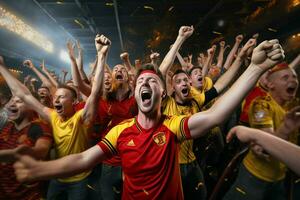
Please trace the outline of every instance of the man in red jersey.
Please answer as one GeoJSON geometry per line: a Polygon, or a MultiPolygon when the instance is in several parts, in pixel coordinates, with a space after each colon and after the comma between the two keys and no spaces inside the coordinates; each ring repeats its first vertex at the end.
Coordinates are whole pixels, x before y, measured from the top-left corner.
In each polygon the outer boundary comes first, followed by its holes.
{"type": "Polygon", "coordinates": [[[35,115],[33,110],[29,109],[24,102],[19,97],[13,96],[6,106],[9,117],[9,120],[0,131],[0,162],[6,161],[7,163],[0,163],[0,200],[14,199],[17,200],[22,199],[26,200],[42,198],[43,192],[40,182],[26,183],[21,183],[17,181],[14,172],[12,163],[16,158],[17,153],[26,152],[30,153],[34,157],[38,159],[45,159],[52,144],[52,133],[50,128],[45,123],[40,120],[32,120],[35,115]]]}
{"type": "Polygon", "coordinates": [[[138,105],[138,114],[135,118],[127,120],[116,126],[109,132],[103,140],[93,147],[81,153],[68,156],[57,160],[46,162],[37,161],[28,156],[21,156],[14,166],[19,181],[26,181],[44,179],[48,179],[52,177],[57,177],[66,176],[92,168],[100,161],[117,154],[121,157],[122,166],[124,174],[123,194],[122,199],[183,199],[178,160],[178,142],[187,139],[196,138],[205,135],[206,131],[225,120],[231,113],[263,73],[272,66],[281,61],[284,56],[281,48],[277,40],[263,41],[254,51],[251,64],[247,69],[229,90],[207,111],[197,113],[191,116],[164,116],[161,112],[161,103],[166,94],[165,87],[165,83],[158,70],[152,65],[148,65],[141,69],[137,74],[135,93],[135,98],[138,105]]]}

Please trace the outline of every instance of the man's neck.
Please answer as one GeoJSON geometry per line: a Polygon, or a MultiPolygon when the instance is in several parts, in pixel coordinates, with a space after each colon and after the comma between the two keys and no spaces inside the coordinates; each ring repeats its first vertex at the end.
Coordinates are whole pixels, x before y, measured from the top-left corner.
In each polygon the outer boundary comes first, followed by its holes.
{"type": "Polygon", "coordinates": [[[70,112],[70,113],[62,115],[59,115],[61,119],[61,121],[65,121],[72,117],[76,112],[75,110],[71,111],[70,112]]]}
{"type": "Polygon", "coordinates": [[[116,100],[121,101],[122,101],[128,97],[129,88],[127,84],[123,84],[121,85],[120,85],[116,91],[116,100]]]}
{"type": "Polygon", "coordinates": [[[148,113],[144,113],[140,111],[139,112],[137,118],[137,120],[140,125],[143,129],[149,129],[154,127],[160,122],[162,115],[159,109],[157,112],[148,113]]]}
{"type": "Polygon", "coordinates": [[[25,127],[29,124],[30,124],[30,120],[31,121],[28,117],[23,117],[25,118],[15,120],[14,123],[16,129],[19,130],[23,129],[25,127]]]}
{"type": "Polygon", "coordinates": [[[176,103],[180,105],[184,105],[188,103],[190,99],[191,98],[184,100],[183,100],[176,95],[174,97],[176,103]]]}
{"type": "Polygon", "coordinates": [[[201,92],[203,87],[204,86],[196,86],[198,87],[193,86],[197,91],[201,92]]]}

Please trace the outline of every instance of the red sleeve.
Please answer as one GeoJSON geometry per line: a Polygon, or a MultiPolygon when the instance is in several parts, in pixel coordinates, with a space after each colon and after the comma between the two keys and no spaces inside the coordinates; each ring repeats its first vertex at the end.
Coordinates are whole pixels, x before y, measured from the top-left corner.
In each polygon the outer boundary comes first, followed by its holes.
{"type": "Polygon", "coordinates": [[[105,138],[103,138],[97,145],[100,147],[105,154],[107,158],[109,158],[114,157],[112,156],[117,154],[117,153],[115,149],[109,141],[105,138]]]}
{"type": "Polygon", "coordinates": [[[84,108],[85,104],[85,102],[80,102],[75,105],[74,106],[75,111],[78,111],[84,108]]]}
{"type": "Polygon", "coordinates": [[[186,137],[186,139],[192,139],[190,131],[188,126],[188,122],[190,118],[188,117],[184,119],[183,129],[186,137]]]}

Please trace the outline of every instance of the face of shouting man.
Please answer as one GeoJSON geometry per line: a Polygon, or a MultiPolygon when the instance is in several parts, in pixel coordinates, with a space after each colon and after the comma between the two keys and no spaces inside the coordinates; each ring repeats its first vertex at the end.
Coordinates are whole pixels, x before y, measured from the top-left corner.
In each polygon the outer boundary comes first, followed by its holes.
{"type": "Polygon", "coordinates": [[[172,79],[172,83],[174,91],[175,97],[176,102],[182,104],[186,102],[186,101],[190,99],[190,91],[191,87],[190,84],[190,80],[186,73],[182,72],[179,72],[174,75],[172,79]]]}
{"type": "Polygon", "coordinates": [[[149,114],[152,112],[158,111],[160,109],[162,98],[165,94],[164,87],[163,83],[159,76],[154,72],[149,70],[144,70],[138,77],[136,83],[135,94],[135,98],[139,108],[139,111],[145,114],[149,114]]]}

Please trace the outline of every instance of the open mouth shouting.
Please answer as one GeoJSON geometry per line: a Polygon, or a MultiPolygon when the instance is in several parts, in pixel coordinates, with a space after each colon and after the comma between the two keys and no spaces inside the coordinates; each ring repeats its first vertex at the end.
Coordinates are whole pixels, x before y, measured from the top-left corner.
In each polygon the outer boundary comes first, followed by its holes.
{"type": "Polygon", "coordinates": [[[116,80],[121,81],[125,80],[124,79],[123,75],[121,74],[123,73],[117,73],[115,77],[116,77],[116,80]]]}
{"type": "Polygon", "coordinates": [[[63,106],[60,104],[55,104],[54,107],[57,113],[60,114],[63,112],[63,106]]]}
{"type": "Polygon", "coordinates": [[[295,96],[297,88],[297,86],[295,85],[291,85],[287,87],[289,88],[286,89],[286,93],[290,96],[293,96],[291,97],[295,96]]]}
{"type": "Polygon", "coordinates": [[[15,108],[8,108],[8,110],[11,116],[12,115],[16,115],[18,113],[19,109],[15,108]]]}
{"type": "Polygon", "coordinates": [[[182,95],[185,97],[187,97],[189,95],[189,91],[188,88],[183,88],[181,91],[182,95]]]}
{"type": "Polygon", "coordinates": [[[45,99],[47,96],[44,94],[39,94],[39,98],[41,99],[45,99]]]}
{"type": "Polygon", "coordinates": [[[8,107],[7,109],[9,118],[12,120],[14,120],[18,118],[19,116],[19,109],[15,107],[8,107]]]}
{"type": "Polygon", "coordinates": [[[200,83],[202,83],[202,76],[198,76],[200,77],[197,77],[197,81],[200,83]]]}
{"type": "Polygon", "coordinates": [[[147,89],[147,90],[145,89],[143,90],[141,90],[141,95],[142,103],[145,105],[149,105],[151,103],[152,91],[147,89]]]}

